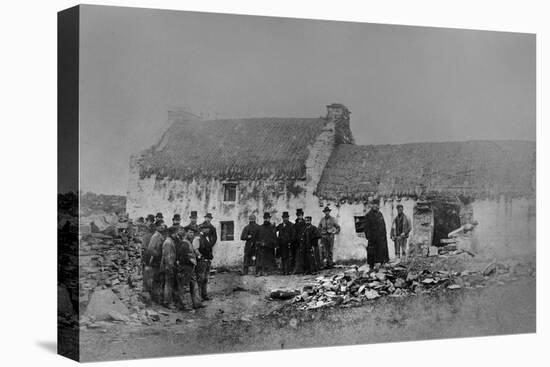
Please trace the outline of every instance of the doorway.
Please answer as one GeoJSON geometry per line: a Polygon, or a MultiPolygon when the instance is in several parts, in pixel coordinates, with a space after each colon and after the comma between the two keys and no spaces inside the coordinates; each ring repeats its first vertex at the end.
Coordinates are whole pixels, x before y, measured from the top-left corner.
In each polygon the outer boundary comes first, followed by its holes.
{"type": "Polygon", "coordinates": [[[456,202],[451,202],[436,200],[431,203],[431,205],[434,217],[434,231],[432,239],[432,246],[441,246],[441,239],[445,239],[448,238],[448,234],[461,226],[460,215],[460,205],[456,202]]]}

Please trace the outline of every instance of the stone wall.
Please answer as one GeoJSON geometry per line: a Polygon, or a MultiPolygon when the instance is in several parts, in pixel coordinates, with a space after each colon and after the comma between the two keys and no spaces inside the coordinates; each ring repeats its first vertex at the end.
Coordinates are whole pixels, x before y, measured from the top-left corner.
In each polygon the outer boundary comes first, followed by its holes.
{"type": "MultiPolygon", "coordinates": [[[[366,259],[366,248],[367,242],[364,233],[356,233],[355,226],[355,216],[363,216],[370,210],[370,206],[362,203],[353,204],[345,203],[336,208],[336,203],[328,203],[333,210],[331,213],[337,220],[341,227],[341,232],[335,238],[335,244],[334,255],[336,260],[353,260],[366,259]]],[[[400,203],[403,205],[405,214],[412,220],[415,200],[405,198],[399,201],[395,200],[380,201],[380,210],[385,220],[387,233],[389,254],[391,259],[395,258],[394,244],[390,239],[391,223],[392,219],[397,215],[396,205],[400,203]]],[[[318,224],[323,215],[320,210],[312,215],[314,224],[318,224]]]]}
{"type": "Polygon", "coordinates": [[[305,189],[302,182],[265,180],[259,181],[245,181],[237,182],[237,200],[233,202],[224,201],[223,190],[224,182],[217,180],[195,180],[188,182],[173,180],[156,180],[154,176],[143,180],[135,180],[128,194],[128,212],[131,218],[153,213],[162,212],[170,225],[172,215],[179,212],[182,216],[184,224],[188,223],[189,213],[193,210],[198,211],[199,222],[203,221],[203,216],[209,211],[214,217],[213,223],[216,227],[219,239],[214,249],[214,266],[236,266],[241,263],[245,244],[239,239],[243,228],[248,222],[248,217],[251,213],[256,215],[258,224],[262,222],[262,216],[265,211],[270,212],[273,216],[272,220],[276,223],[280,222],[283,210],[294,213],[297,208],[303,208],[305,204],[305,189]],[[234,221],[234,241],[221,241],[221,221],[234,221]]]}
{"type": "Polygon", "coordinates": [[[152,213],[162,212],[169,224],[173,213],[180,213],[186,224],[188,214],[193,210],[198,211],[200,222],[205,213],[209,212],[213,214],[213,223],[216,227],[220,238],[222,221],[234,221],[234,241],[219,241],[214,250],[213,266],[236,266],[241,264],[245,244],[240,239],[241,231],[248,222],[248,216],[254,213],[257,217],[257,222],[261,224],[263,212],[272,213],[272,222],[280,224],[282,212],[288,210],[292,217],[298,207],[308,211],[321,213],[318,199],[313,194],[321,177],[324,168],[334,148],[335,140],[335,121],[327,123],[313,145],[308,148],[310,152],[306,161],[306,181],[277,179],[233,182],[237,184],[237,199],[234,203],[224,201],[224,183],[231,182],[214,179],[195,179],[191,181],[185,181],[166,179],[158,179],[154,176],[142,179],[139,174],[136,157],[130,159],[130,174],[127,198],[127,211],[132,219],[152,213]]]}

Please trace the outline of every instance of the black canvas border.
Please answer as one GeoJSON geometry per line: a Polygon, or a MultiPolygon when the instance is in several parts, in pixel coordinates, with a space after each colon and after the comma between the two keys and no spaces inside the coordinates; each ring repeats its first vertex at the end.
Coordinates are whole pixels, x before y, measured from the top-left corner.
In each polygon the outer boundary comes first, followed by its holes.
{"type": "Polygon", "coordinates": [[[58,354],[77,361],[80,359],[80,341],[78,325],[79,316],[78,297],[79,292],[78,279],[78,235],[79,221],[78,217],[79,199],[79,48],[80,6],[76,6],[57,13],[57,93],[58,125],[57,135],[58,141],[58,170],[57,174],[58,184],[58,214],[71,212],[73,216],[72,225],[58,231],[57,251],[58,315],[57,350],[58,354]],[[72,317],[68,319],[60,314],[60,306],[59,302],[62,297],[61,290],[70,296],[74,312],[72,317]]]}

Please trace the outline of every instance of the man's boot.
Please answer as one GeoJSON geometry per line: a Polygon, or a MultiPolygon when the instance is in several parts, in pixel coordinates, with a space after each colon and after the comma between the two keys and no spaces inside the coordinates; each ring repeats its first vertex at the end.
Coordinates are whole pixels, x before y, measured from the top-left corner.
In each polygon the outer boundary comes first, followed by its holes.
{"type": "Polygon", "coordinates": [[[190,288],[191,295],[193,307],[195,309],[206,307],[205,306],[200,300],[199,289],[198,285],[196,281],[192,282],[191,281],[190,288]]]}
{"type": "Polygon", "coordinates": [[[205,301],[211,300],[211,299],[207,294],[207,282],[203,282],[200,286],[200,292],[202,300],[205,301]]]}

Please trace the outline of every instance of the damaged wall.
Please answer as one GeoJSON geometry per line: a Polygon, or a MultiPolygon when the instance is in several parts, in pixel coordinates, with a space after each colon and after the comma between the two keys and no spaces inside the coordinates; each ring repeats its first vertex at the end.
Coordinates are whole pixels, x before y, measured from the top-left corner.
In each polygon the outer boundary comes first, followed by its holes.
{"type": "Polygon", "coordinates": [[[214,255],[213,266],[233,266],[241,264],[244,248],[244,242],[240,240],[241,231],[248,222],[248,217],[251,213],[256,215],[258,224],[262,222],[262,216],[265,211],[272,213],[272,221],[277,223],[281,221],[282,211],[289,211],[293,214],[298,207],[303,207],[305,202],[305,190],[300,183],[277,181],[244,181],[237,183],[237,198],[235,202],[224,201],[223,181],[215,180],[195,180],[188,182],[173,180],[156,180],[154,176],[141,180],[135,180],[133,189],[129,191],[128,204],[128,213],[132,219],[150,213],[162,212],[168,224],[171,224],[172,214],[181,213],[184,225],[189,222],[188,215],[193,210],[198,211],[199,223],[203,221],[203,216],[209,211],[214,217],[213,223],[217,229],[219,239],[214,249],[214,255]],[[221,221],[234,221],[234,241],[221,241],[221,221]]]}
{"type": "MultiPolygon", "coordinates": [[[[354,216],[363,216],[370,210],[370,206],[361,202],[355,203],[345,203],[336,208],[335,203],[325,202],[323,204],[329,204],[332,209],[331,215],[335,217],[341,227],[341,233],[335,236],[334,255],[335,260],[366,259],[366,248],[367,242],[364,233],[356,233],[354,216]]],[[[395,258],[394,244],[390,238],[391,224],[393,219],[397,214],[396,206],[400,203],[403,205],[405,215],[412,221],[415,201],[407,198],[399,200],[381,200],[380,205],[380,211],[383,215],[386,225],[388,244],[390,259],[395,258]]],[[[312,215],[313,222],[316,226],[323,216],[321,212],[322,208],[318,207],[317,212],[312,215]]]]}
{"type": "Polygon", "coordinates": [[[502,196],[497,199],[489,199],[477,200],[472,203],[474,217],[479,223],[473,232],[475,249],[481,256],[498,258],[534,255],[536,251],[536,203],[534,198],[508,198],[502,196]]]}
{"type": "Polygon", "coordinates": [[[257,180],[224,181],[208,178],[195,179],[187,181],[165,178],[157,179],[155,175],[144,178],[140,177],[138,161],[135,157],[130,160],[130,175],[127,198],[127,211],[131,219],[161,211],[170,225],[173,213],[181,213],[184,223],[188,223],[187,217],[191,210],[198,211],[200,223],[205,213],[211,212],[214,218],[213,223],[217,229],[219,238],[221,234],[221,221],[234,221],[234,241],[219,241],[215,247],[213,266],[236,266],[241,264],[244,250],[244,242],[240,240],[241,231],[248,222],[249,213],[257,216],[257,223],[261,224],[263,213],[267,211],[272,214],[272,223],[279,224],[282,220],[281,216],[283,211],[288,211],[293,219],[296,209],[302,208],[308,213],[321,212],[318,208],[319,202],[314,193],[326,164],[331,155],[335,145],[336,122],[331,120],[327,122],[312,145],[308,147],[308,156],[305,163],[306,173],[306,180],[291,180],[280,178],[257,180]],[[223,183],[237,183],[236,202],[224,202],[223,183]]]}

